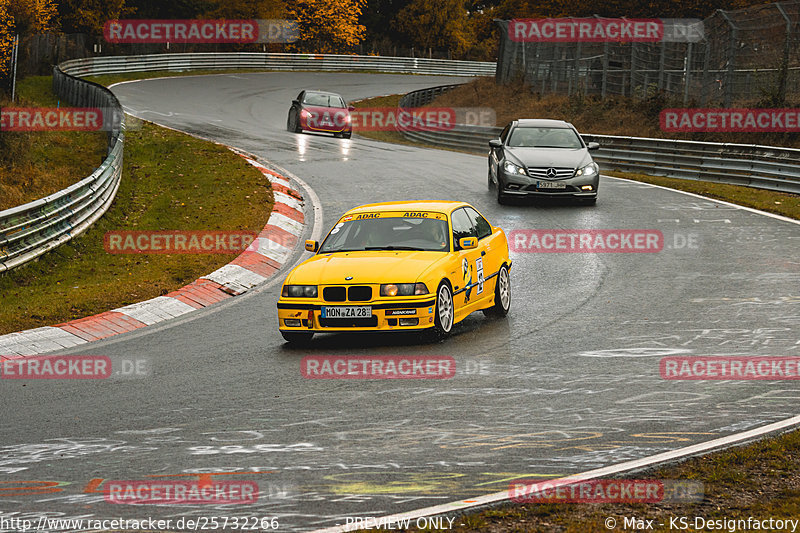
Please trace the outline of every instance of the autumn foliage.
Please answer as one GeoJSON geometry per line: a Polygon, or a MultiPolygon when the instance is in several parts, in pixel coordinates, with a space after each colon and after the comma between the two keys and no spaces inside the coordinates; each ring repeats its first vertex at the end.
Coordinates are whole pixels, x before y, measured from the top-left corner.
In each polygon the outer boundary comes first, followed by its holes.
{"type": "Polygon", "coordinates": [[[10,63],[14,37],[13,32],[14,20],[9,11],[9,6],[10,0],[0,0],[0,78],[8,76],[10,68],[10,63]]]}
{"type": "Polygon", "coordinates": [[[57,28],[57,6],[55,0],[0,0],[0,77],[6,77],[10,74],[14,35],[26,35],[51,31],[57,28]]]}
{"type": "Polygon", "coordinates": [[[303,51],[311,51],[319,53],[340,53],[347,52],[363,40],[366,28],[358,22],[363,10],[368,0],[294,0],[287,11],[288,19],[297,20],[300,36],[299,40],[293,47],[303,51]]]}

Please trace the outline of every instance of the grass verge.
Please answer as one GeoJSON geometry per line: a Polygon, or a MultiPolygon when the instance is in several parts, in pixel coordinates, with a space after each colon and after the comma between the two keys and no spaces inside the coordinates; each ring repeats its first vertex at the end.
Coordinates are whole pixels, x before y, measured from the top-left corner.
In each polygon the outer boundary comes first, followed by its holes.
{"type": "MultiPolygon", "coordinates": [[[[110,230],[237,230],[260,231],[269,219],[273,200],[270,183],[260,172],[224,147],[145,122],[140,130],[126,132],[124,163],[122,181],[112,208],[85,234],[34,262],[0,276],[0,334],[57,323],[98,313],[167,293],[213,271],[233,259],[234,255],[114,255],[106,253],[103,244],[103,235],[110,230]]],[[[63,154],[63,159],[83,159],[83,155],[63,154]]]]}
{"type": "Polygon", "coordinates": [[[800,220],[800,195],[752,188],[743,186],[723,184],[704,181],[685,180],[681,179],[611,171],[602,173],[609,175],[653,184],[684,191],[749,207],[773,213],[800,220]]]}
{"type": "MultiPolygon", "coordinates": [[[[552,533],[606,533],[610,531],[743,531],[751,529],[741,527],[730,529],[731,522],[716,522],[724,520],[747,520],[749,516],[759,520],[800,519],[800,432],[794,431],[779,436],[695,458],[670,466],[626,476],[630,479],[687,480],[702,483],[704,498],[696,503],[615,504],[594,504],[586,503],[510,504],[456,517],[450,533],[515,533],[519,532],[552,533]],[[652,521],[652,529],[632,526],[631,518],[652,521]],[[686,516],[686,526],[679,520],[686,516]],[[716,527],[707,527],[709,520],[716,527]],[[629,527],[624,527],[627,518],[629,527]]],[[[428,529],[410,528],[404,531],[432,531],[428,529]]],[[[793,531],[777,528],[772,531],[793,531]]]]}

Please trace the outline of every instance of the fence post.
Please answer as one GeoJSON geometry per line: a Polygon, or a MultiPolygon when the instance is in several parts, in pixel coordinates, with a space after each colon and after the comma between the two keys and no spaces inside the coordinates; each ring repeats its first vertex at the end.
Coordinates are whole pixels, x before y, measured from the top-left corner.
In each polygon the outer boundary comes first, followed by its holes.
{"type": "Polygon", "coordinates": [[[19,35],[15,35],[13,47],[12,60],[12,76],[11,99],[12,104],[15,100],[16,76],[18,57],[19,35]]]}
{"type": "Polygon", "coordinates": [[[573,80],[570,84],[570,90],[568,91],[571,96],[573,89],[573,86],[576,93],[580,91],[579,84],[579,67],[580,57],[582,53],[582,44],[579,40],[576,47],[573,65],[573,80]]]}
{"type": "Polygon", "coordinates": [[[560,58],[561,52],[558,44],[554,43],[552,48],[553,52],[551,66],[551,70],[550,74],[551,78],[551,92],[556,94],[559,74],[562,62],[560,58]]]}
{"type": "Polygon", "coordinates": [[[684,80],[683,103],[684,107],[688,106],[689,89],[690,85],[691,73],[692,60],[693,46],[694,43],[690,41],[687,47],[686,63],[685,68],[684,80]]]}
{"type": "Polygon", "coordinates": [[[733,87],[735,72],[735,68],[736,48],[738,36],[738,29],[725,11],[720,10],[720,12],[731,28],[731,37],[729,42],[728,61],[725,83],[725,96],[724,107],[730,108],[732,104],[733,94],[733,87]]]}
{"type": "Polygon", "coordinates": [[[605,100],[607,93],[607,80],[608,76],[609,56],[608,58],[609,50],[609,45],[608,41],[604,41],[604,48],[602,66],[602,82],[601,97],[605,100]]]}
{"type": "MultiPolygon", "coordinates": [[[[634,77],[636,69],[636,54],[635,56],[636,48],[636,43],[631,41],[631,64],[630,69],[629,88],[628,92],[631,97],[634,97],[635,88],[635,84],[634,77]]],[[[623,96],[625,93],[625,89],[623,86],[623,96]]]]}
{"type": "Polygon", "coordinates": [[[788,73],[789,58],[792,32],[792,21],[779,1],[775,5],[786,21],[786,29],[783,56],[779,71],[778,86],[778,94],[777,94],[779,101],[774,104],[784,104],[786,97],[786,88],[788,73]]]}
{"type": "Polygon", "coordinates": [[[704,56],[704,62],[701,89],[701,107],[704,107],[708,101],[709,81],[710,50],[711,46],[710,41],[706,40],[704,44],[705,49],[704,56]]]}

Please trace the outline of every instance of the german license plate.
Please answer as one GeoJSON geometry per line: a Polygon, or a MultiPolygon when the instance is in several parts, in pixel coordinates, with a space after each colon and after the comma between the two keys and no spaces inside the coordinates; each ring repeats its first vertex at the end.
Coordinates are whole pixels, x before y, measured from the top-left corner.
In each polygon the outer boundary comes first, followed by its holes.
{"type": "Polygon", "coordinates": [[[555,182],[539,181],[537,184],[537,188],[544,189],[566,189],[566,184],[562,182],[555,182]]]}
{"type": "Polygon", "coordinates": [[[371,306],[323,306],[321,310],[321,318],[370,318],[372,315],[372,310],[371,306]]]}

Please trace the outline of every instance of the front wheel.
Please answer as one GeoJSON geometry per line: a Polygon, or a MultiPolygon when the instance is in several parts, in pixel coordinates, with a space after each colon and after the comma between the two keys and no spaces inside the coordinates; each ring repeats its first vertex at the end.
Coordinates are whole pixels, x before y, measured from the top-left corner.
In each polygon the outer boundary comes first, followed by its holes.
{"type": "Polygon", "coordinates": [[[498,273],[498,277],[495,290],[494,305],[482,311],[487,316],[503,317],[507,315],[509,311],[511,302],[511,289],[509,272],[505,264],[501,266],[498,273]]]}
{"type": "Polygon", "coordinates": [[[287,342],[291,344],[302,345],[308,343],[312,339],[314,334],[313,332],[291,331],[285,331],[281,330],[280,332],[282,336],[287,342]]]}
{"type": "Polygon", "coordinates": [[[508,197],[502,193],[502,189],[503,189],[502,183],[498,175],[497,186],[497,200],[498,204],[504,205],[508,203],[508,197]]]}
{"type": "Polygon", "coordinates": [[[436,305],[435,309],[434,326],[430,331],[431,341],[438,341],[444,339],[451,333],[454,322],[454,304],[452,291],[447,281],[442,281],[437,290],[436,305]]]}
{"type": "Polygon", "coordinates": [[[299,123],[299,118],[296,112],[290,111],[289,115],[287,119],[287,130],[291,132],[298,133],[302,133],[302,129],[299,123]]]}
{"type": "Polygon", "coordinates": [[[488,189],[491,190],[493,186],[493,183],[491,174],[491,170],[489,168],[488,173],[488,189]]]}

